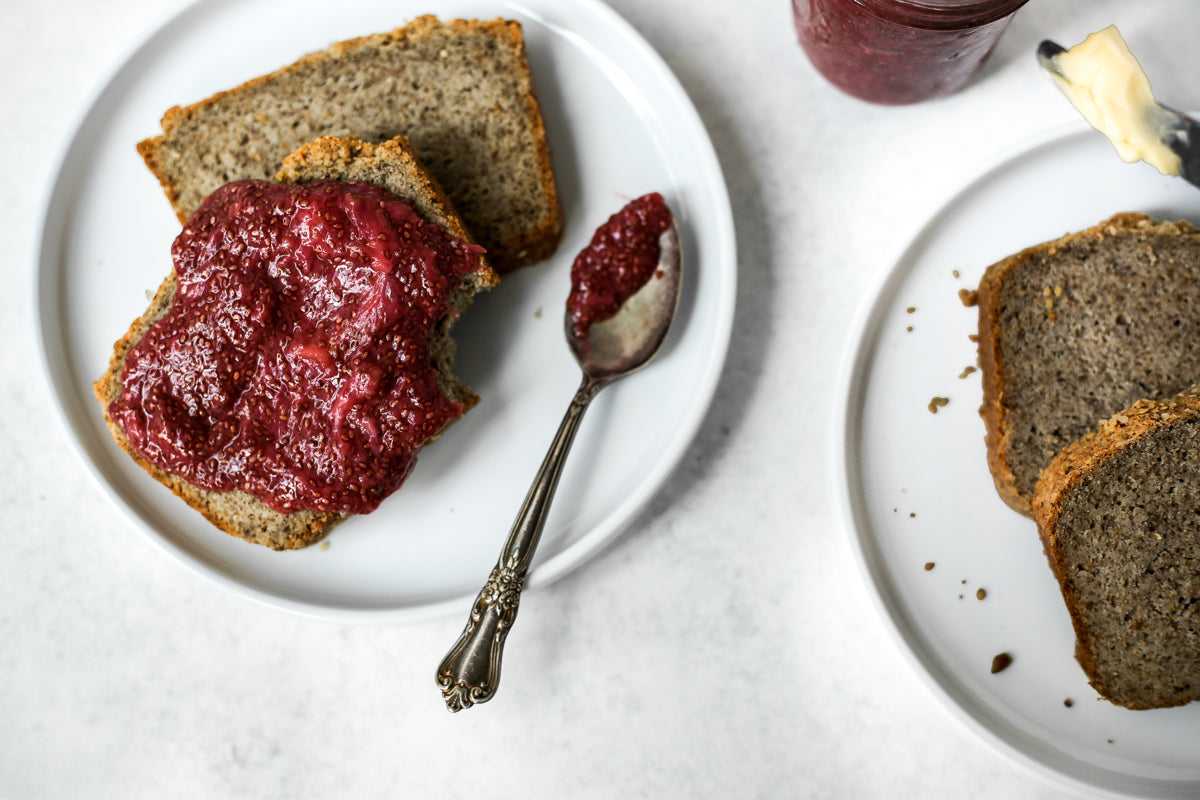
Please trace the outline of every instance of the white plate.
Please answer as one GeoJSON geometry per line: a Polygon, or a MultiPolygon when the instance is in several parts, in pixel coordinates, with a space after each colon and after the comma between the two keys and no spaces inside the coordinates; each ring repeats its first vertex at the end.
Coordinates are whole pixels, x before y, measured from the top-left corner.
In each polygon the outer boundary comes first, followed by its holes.
{"type": "Polygon", "coordinates": [[[582,563],[629,524],[666,478],[691,441],[715,389],[731,331],[736,272],[732,217],[724,181],[704,127],[685,93],[658,55],[622,19],[595,0],[529,0],[523,3],[451,1],[437,4],[440,17],[515,18],[523,23],[550,140],[566,219],[565,239],[552,261],[507,277],[502,286],[479,299],[457,329],[459,372],[485,400],[421,456],[408,483],[373,514],[350,520],[331,535],[328,547],[279,554],[221,534],[131,463],[110,440],[90,388],[111,356],[111,345],[146,306],[146,295],[170,269],[170,244],[180,227],[133,145],[158,131],[158,120],[168,107],[198,100],[342,39],[396,28],[429,8],[416,0],[382,0],[342,4],[332,16],[323,0],[215,0],[190,6],[158,30],[117,69],[79,124],[49,194],[37,268],[36,309],[49,382],[85,463],[133,524],[177,558],[226,587],[286,609],[345,620],[411,618],[464,609],[485,578],[580,378],[561,331],[571,261],[599,225],[631,196],[660,190],[677,215],[685,254],[685,284],[680,313],[663,352],[650,368],[601,392],[586,417],[563,476],[529,583],[545,584],[582,563]]]}
{"type": "Polygon", "coordinates": [[[1134,712],[1100,701],[1073,658],[1073,630],[1032,522],[1008,509],[998,497],[986,466],[979,372],[959,378],[965,367],[976,365],[976,309],[963,307],[956,291],[976,288],[986,266],[1015,251],[1090,226],[1119,211],[1142,211],[1163,217],[1200,219],[1200,192],[1177,179],[1162,177],[1144,164],[1124,165],[1098,133],[1074,127],[1047,135],[999,161],[949,201],[920,232],[864,308],[845,364],[838,401],[844,415],[833,450],[839,507],[852,531],[852,545],[884,615],[939,697],[988,742],[1058,784],[1091,795],[1200,798],[1200,703],[1173,709],[1134,712]],[[994,654],[1011,652],[1013,665],[996,675],[989,672],[994,654]],[[927,409],[934,396],[950,399],[935,415],[927,409]]]}

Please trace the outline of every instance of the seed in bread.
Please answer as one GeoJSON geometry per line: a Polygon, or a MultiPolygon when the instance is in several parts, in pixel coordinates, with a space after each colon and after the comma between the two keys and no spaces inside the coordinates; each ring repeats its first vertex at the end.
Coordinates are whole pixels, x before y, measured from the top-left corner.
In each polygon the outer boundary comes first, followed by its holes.
{"type": "Polygon", "coordinates": [[[1042,470],[1062,447],[1083,435],[1101,420],[1143,398],[1166,398],[1200,381],[1200,232],[1185,222],[1155,222],[1143,214],[1119,214],[1095,227],[1026,249],[989,267],[978,289],[979,346],[988,462],[999,494],[1013,509],[1030,516],[1033,491],[1042,470]]]}
{"type": "Polygon", "coordinates": [[[352,136],[377,143],[406,135],[477,241],[488,250],[493,267],[500,273],[550,257],[559,243],[563,225],[544,126],[520,23],[508,20],[441,20],[426,15],[392,32],[343,41],[292,64],[191,105],[168,109],[162,120],[163,135],[140,142],[138,150],[163,187],[181,223],[221,184],[242,179],[272,179],[287,154],[322,135],[352,136]]]}
{"type": "Polygon", "coordinates": [[[1066,447],[1047,467],[1037,485],[1032,507],[1046,554],[1058,581],[1076,633],[1076,657],[1093,687],[1110,702],[1136,710],[1172,706],[1200,699],[1200,393],[1194,387],[1168,400],[1143,400],[1105,421],[1100,427],[1066,447]]]}
{"type": "MultiPolygon", "coordinates": [[[[179,286],[175,272],[171,272],[148,309],[117,344],[108,370],[95,387],[113,437],[139,464],[225,532],[276,549],[304,547],[322,538],[332,527],[348,516],[342,510],[303,509],[285,512],[272,508],[273,504],[239,489],[220,490],[204,489],[184,477],[153,463],[131,444],[128,432],[110,410],[122,394],[124,374],[129,355],[152,327],[171,310],[179,286]]],[[[293,184],[318,180],[352,182],[377,186],[411,202],[420,215],[463,242],[471,240],[435,181],[424,171],[410,145],[402,137],[376,146],[353,139],[325,138],[305,146],[287,159],[279,180],[293,184]]],[[[453,342],[450,338],[451,327],[476,292],[495,284],[496,278],[483,257],[476,254],[474,264],[456,286],[450,286],[443,300],[449,308],[433,330],[428,343],[428,357],[436,366],[438,391],[465,410],[478,400],[468,387],[453,376],[453,342]]]]}

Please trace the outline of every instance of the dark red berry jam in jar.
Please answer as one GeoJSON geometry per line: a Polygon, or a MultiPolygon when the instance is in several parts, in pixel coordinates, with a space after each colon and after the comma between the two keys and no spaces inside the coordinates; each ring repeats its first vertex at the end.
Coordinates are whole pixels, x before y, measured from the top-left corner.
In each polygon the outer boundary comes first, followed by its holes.
{"type": "Polygon", "coordinates": [[[875,103],[895,105],[914,103],[951,93],[961,87],[986,60],[1015,12],[1028,0],[793,0],[794,18],[800,44],[815,67],[836,87],[855,97],[875,103]]]}

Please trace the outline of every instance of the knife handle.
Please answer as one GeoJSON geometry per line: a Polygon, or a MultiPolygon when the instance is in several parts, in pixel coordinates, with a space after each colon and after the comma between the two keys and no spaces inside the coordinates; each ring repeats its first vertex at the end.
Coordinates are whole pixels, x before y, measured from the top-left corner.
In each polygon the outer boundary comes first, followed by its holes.
{"type": "Polygon", "coordinates": [[[1180,177],[1194,185],[1200,186],[1200,125],[1188,115],[1163,106],[1159,106],[1172,116],[1170,128],[1163,136],[1163,141],[1180,159],[1180,177]]]}
{"type": "Polygon", "coordinates": [[[465,629],[438,667],[436,679],[448,708],[455,712],[492,699],[499,683],[503,645],[518,611],[521,591],[544,525],[571,445],[590,401],[612,379],[592,377],[586,374],[564,417],[510,532],[495,568],[476,598],[465,629]]]}

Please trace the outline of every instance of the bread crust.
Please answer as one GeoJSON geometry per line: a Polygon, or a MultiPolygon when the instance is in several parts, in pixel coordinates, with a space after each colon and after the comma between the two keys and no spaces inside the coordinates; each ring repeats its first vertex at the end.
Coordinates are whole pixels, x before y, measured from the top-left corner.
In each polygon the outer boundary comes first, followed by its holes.
{"type": "Polygon", "coordinates": [[[1196,419],[1200,414],[1200,387],[1194,387],[1172,398],[1164,400],[1142,400],[1105,421],[1096,429],[1065,447],[1041,474],[1031,505],[1032,511],[1049,565],[1058,583],[1076,634],[1075,656],[1093,688],[1102,696],[1119,705],[1136,710],[1184,705],[1200,696],[1150,702],[1122,696],[1119,690],[1107,681],[1096,652],[1086,604],[1082,600],[1063,551],[1060,524],[1065,499],[1078,489],[1083,482],[1103,470],[1115,456],[1155,432],[1196,419]]]}
{"type": "Polygon", "coordinates": [[[1031,252],[1027,249],[988,268],[977,290],[977,304],[979,323],[979,339],[978,346],[983,398],[979,412],[985,424],[985,439],[988,466],[999,496],[1009,507],[1026,516],[1032,513],[1030,500],[1018,491],[1016,476],[1008,464],[1009,440],[1003,376],[1005,367],[1003,351],[999,345],[1000,329],[996,323],[998,290],[1006,275],[1031,252]]]}
{"type": "MultiPolygon", "coordinates": [[[[205,115],[222,103],[269,88],[311,68],[330,67],[336,71],[341,60],[351,63],[364,53],[403,48],[437,38],[480,37],[506,50],[516,66],[510,81],[513,93],[522,101],[531,141],[529,152],[520,154],[535,161],[537,196],[521,197],[523,208],[511,207],[505,217],[522,222],[516,232],[500,233],[475,210],[487,200],[472,197],[469,203],[454,188],[447,169],[439,170],[427,151],[421,155],[439,182],[447,187],[478,241],[489,250],[492,265],[499,274],[547,259],[559,247],[564,227],[547,136],[520,23],[509,19],[440,21],[435,15],[425,15],[393,31],[345,40],[317,52],[307,54],[291,64],[189,105],[171,107],[161,117],[162,134],[139,142],[136,149],[161,186],[181,223],[185,222],[197,204],[182,197],[183,178],[171,164],[169,141],[188,124],[205,122],[205,115]]],[[[336,133],[374,140],[347,111],[347,118],[338,120],[346,129],[336,133]]],[[[499,108],[478,109],[473,131],[483,129],[499,108]]],[[[389,122],[385,139],[400,133],[413,140],[420,131],[413,128],[398,128],[389,122]]],[[[495,197],[501,194],[499,185],[472,186],[471,194],[495,197]]],[[[304,119],[316,130],[312,140],[322,133],[332,134],[329,120],[304,119]]],[[[251,149],[237,157],[269,167],[268,158],[251,149]]],[[[465,126],[454,134],[471,142],[479,137],[465,126]]],[[[266,175],[228,174],[222,182],[266,175]]],[[[285,130],[291,135],[290,126],[281,125],[272,135],[283,139],[285,130]]],[[[486,180],[508,182],[512,176],[497,173],[486,180]]],[[[439,142],[453,138],[431,130],[433,140],[439,142]]],[[[264,129],[269,121],[265,116],[253,124],[264,129]]],[[[455,174],[455,178],[484,180],[480,175],[462,176],[455,174]]],[[[226,141],[223,155],[228,156],[232,145],[226,141]]],[[[500,157],[493,150],[491,161],[500,157]]]]}
{"type": "MultiPolygon", "coordinates": [[[[177,287],[174,270],[164,279],[145,312],[133,322],[124,336],[116,342],[106,373],[94,384],[94,392],[102,407],[107,427],[117,444],[151,475],[225,533],[277,550],[301,549],[319,541],[350,514],[301,510],[287,515],[276,512],[259,499],[241,491],[212,491],[201,489],[181,477],[158,468],[133,449],[120,425],[109,416],[109,406],[122,392],[121,376],[126,356],[152,326],[170,310],[177,287]]],[[[375,146],[352,137],[322,137],[288,156],[276,179],[283,183],[302,183],[323,178],[371,183],[411,200],[423,217],[444,227],[452,236],[468,242],[473,241],[440,186],[422,167],[418,157],[403,136],[375,146]]],[[[462,285],[450,296],[450,311],[435,331],[430,355],[438,364],[438,384],[444,393],[463,406],[464,413],[480,399],[453,375],[453,341],[449,334],[456,319],[466,309],[475,293],[493,286],[499,281],[484,255],[478,257],[478,269],[464,277],[462,285]]]]}

